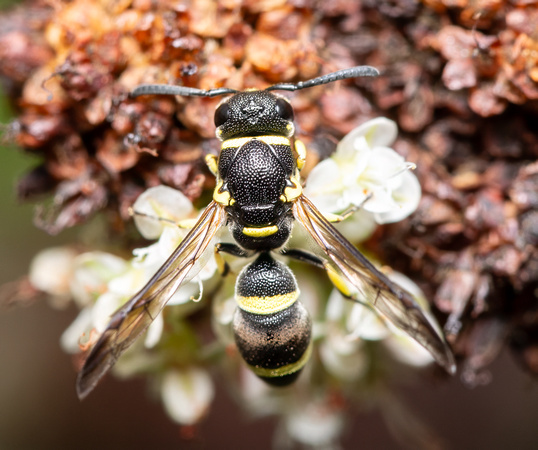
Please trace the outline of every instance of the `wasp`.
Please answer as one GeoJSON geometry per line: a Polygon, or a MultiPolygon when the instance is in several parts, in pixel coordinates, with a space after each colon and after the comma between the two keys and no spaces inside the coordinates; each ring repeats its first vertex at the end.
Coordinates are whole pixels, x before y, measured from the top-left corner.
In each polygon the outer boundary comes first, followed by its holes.
{"type": "Polygon", "coordinates": [[[77,378],[77,394],[83,399],[123,353],[146,329],[178,288],[196,275],[205,254],[214,247],[215,255],[222,253],[255,259],[242,269],[236,280],[235,297],[238,306],[232,323],[237,347],[245,362],[254,373],[272,385],[288,385],[294,381],[308,360],[312,349],[311,336],[312,325],[308,312],[299,300],[299,288],[291,269],[274,257],[278,254],[321,267],[338,290],[347,298],[368,304],[377,312],[428,350],[439,364],[452,374],[455,370],[454,357],[443,335],[436,330],[412,295],[390,280],[337,231],[331,223],[337,221],[337,217],[326,218],[302,192],[300,172],[305,163],[306,149],[299,140],[294,140],[293,109],[288,99],[272,91],[293,91],[360,76],[375,76],[379,74],[375,67],[360,66],[338,71],[296,84],[277,84],[261,90],[238,91],[226,88],[203,90],[189,87],[168,85],[141,85],[134,89],[130,96],[153,95],[170,95],[211,97],[227,95],[216,108],[214,118],[217,137],[222,141],[220,156],[206,156],[206,161],[216,180],[213,198],[196,223],[165,263],[141,290],[116,312],[90,352],[77,378]],[[319,246],[319,255],[286,247],[296,221],[300,223],[319,246]],[[228,227],[235,242],[211,244],[220,228],[228,227]]]}

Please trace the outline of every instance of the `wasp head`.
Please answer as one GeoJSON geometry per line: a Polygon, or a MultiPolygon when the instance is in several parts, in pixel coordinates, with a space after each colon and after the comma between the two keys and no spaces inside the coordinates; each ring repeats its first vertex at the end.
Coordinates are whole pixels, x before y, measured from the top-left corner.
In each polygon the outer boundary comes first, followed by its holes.
{"type": "Polygon", "coordinates": [[[222,140],[239,137],[258,136],[268,134],[290,137],[294,134],[293,117],[293,110],[288,100],[283,97],[264,91],[252,90],[250,91],[240,92],[224,100],[217,108],[215,114],[215,124],[217,128],[217,137],[222,140]]]}

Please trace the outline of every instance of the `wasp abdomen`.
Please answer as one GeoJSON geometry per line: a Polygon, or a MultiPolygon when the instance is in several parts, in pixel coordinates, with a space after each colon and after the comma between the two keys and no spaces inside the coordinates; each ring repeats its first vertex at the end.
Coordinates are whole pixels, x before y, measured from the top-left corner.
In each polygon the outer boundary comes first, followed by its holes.
{"type": "Polygon", "coordinates": [[[274,260],[269,253],[262,253],[256,260],[245,268],[238,277],[236,288],[236,298],[239,307],[235,314],[233,324],[236,344],[242,356],[253,372],[268,383],[279,386],[287,385],[293,382],[310,356],[311,320],[307,311],[301,303],[297,301],[299,292],[295,278],[288,267],[274,260]]]}

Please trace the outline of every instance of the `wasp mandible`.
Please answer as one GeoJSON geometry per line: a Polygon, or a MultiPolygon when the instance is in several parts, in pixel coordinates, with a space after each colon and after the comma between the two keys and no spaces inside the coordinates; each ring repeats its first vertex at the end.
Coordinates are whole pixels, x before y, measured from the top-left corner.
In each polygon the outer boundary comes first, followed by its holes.
{"type": "Polygon", "coordinates": [[[134,89],[130,96],[153,95],[171,95],[213,97],[231,94],[217,106],[215,113],[216,134],[222,143],[219,158],[209,155],[206,159],[209,168],[216,177],[216,185],[212,200],[183,241],[146,285],[112,316],[110,322],[90,352],[77,378],[77,394],[83,399],[121,355],[150,324],[178,288],[196,275],[202,255],[211,249],[211,242],[221,227],[227,225],[236,243],[220,243],[215,245],[215,254],[226,253],[239,257],[256,257],[237,276],[235,297],[238,306],[233,321],[235,340],[239,351],[250,369],[261,378],[273,385],[286,385],[293,382],[307,362],[311,351],[311,318],[299,299],[299,289],[292,271],[272,255],[279,254],[323,268],[335,286],[346,298],[370,304],[372,308],[428,350],[439,364],[452,374],[455,370],[454,357],[443,335],[437,332],[413,297],[379,271],[350,243],[332,225],[303,194],[300,172],[305,162],[306,148],[294,139],[293,108],[287,99],[272,92],[279,90],[293,91],[349,78],[379,75],[374,67],[360,66],[338,71],[296,84],[277,84],[261,90],[238,91],[226,88],[203,90],[189,87],[165,85],[142,85],[134,89]],[[295,222],[299,222],[320,247],[320,257],[302,250],[286,248],[295,222]]]}

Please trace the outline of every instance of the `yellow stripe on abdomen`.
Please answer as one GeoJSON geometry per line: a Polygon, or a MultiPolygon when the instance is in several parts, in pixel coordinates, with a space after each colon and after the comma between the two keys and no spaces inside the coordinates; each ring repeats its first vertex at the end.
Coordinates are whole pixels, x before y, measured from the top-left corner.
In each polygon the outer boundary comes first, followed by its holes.
{"type": "Polygon", "coordinates": [[[251,296],[253,297],[236,296],[236,301],[239,307],[243,310],[251,313],[264,315],[271,314],[284,310],[293,304],[299,298],[299,290],[298,290],[284,294],[265,297],[251,296]]]}

